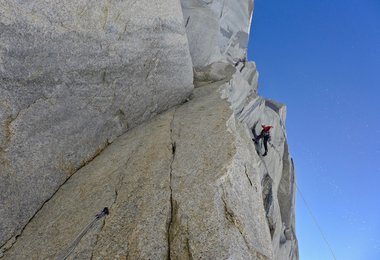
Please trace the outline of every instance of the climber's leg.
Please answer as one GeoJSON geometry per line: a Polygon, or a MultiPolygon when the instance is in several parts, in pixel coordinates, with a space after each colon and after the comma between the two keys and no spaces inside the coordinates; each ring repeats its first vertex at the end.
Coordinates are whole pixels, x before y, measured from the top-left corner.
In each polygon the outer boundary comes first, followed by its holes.
{"type": "Polygon", "coordinates": [[[255,143],[256,145],[258,143],[260,139],[264,137],[261,133],[260,135],[255,138],[257,139],[252,139],[255,143]]]}
{"type": "Polygon", "coordinates": [[[265,136],[264,137],[264,142],[265,154],[264,152],[263,156],[266,156],[268,151],[268,149],[267,144],[269,139],[269,135],[265,136]]]}

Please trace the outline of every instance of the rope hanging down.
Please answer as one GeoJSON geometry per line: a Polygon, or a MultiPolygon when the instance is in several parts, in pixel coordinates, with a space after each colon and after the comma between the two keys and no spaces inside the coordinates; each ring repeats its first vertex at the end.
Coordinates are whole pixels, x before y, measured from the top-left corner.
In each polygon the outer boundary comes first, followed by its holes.
{"type": "Polygon", "coordinates": [[[332,256],[335,260],[337,259],[334,252],[323,231],[316,218],[312,212],[311,209],[308,204],[303,194],[297,185],[296,183],[297,192],[298,191],[306,207],[308,212],[312,218],[314,223],[319,231],[324,241],[328,247],[332,255],[332,256]]]}
{"type": "Polygon", "coordinates": [[[57,258],[57,260],[66,260],[68,256],[69,256],[79,243],[80,241],[83,237],[94,225],[98,220],[104,217],[109,214],[109,211],[107,207],[105,207],[102,211],[96,214],[94,219],[84,228],[76,238],[70,245],[70,246],[61,252],[57,258]]]}

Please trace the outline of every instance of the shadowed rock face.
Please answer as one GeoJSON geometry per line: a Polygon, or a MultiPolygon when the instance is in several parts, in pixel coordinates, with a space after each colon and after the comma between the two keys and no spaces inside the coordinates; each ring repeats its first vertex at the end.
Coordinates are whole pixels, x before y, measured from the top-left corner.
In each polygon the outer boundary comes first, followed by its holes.
{"type": "Polygon", "coordinates": [[[214,62],[219,61],[235,63],[240,59],[245,58],[247,47],[253,7],[253,0],[181,0],[188,39],[194,67],[198,68],[206,66],[214,62]]]}
{"type": "Polygon", "coordinates": [[[177,0],[108,1],[39,1],[20,1],[0,0],[0,210],[0,245],[19,232],[34,214],[70,175],[101,151],[109,143],[128,129],[183,101],[192,91],[192,67],[180,4],[177,0]]]}

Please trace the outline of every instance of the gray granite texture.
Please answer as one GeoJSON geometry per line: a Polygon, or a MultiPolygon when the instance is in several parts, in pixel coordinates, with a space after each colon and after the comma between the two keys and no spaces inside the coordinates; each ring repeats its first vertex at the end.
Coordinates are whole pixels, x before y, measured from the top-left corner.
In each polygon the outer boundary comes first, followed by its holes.
{"type": "Polygon", "coordinates": [[[239,60],[246,58],[247,48],[253,8],[253,0],[181,0],[183,11],[185,24],[193,63],[195,68],[203,67],[218,61],[226,61],[234,64],[239,60]]]}
{"type": "Polygon", "coordinates": [[[293,161],[289,153],[285,126],[286,112],[286,106],[275,101],[265,99],[257,95],[258,83],[258,74],[255,63],[250,62],[236,66],[237,71],[232,77],[223,90],[223,97],[227,98],[231,104],[231,108],[234,112],[234,116],[239,123],[239,125],[243,125],[245,134],[253,138],[261,132],[261,124],[272,125],[271,135],[271,139],[268,144],[269,147],[267,156],[263,157],[264,149],[262,140],[255,146],[256,150],[256,155],[251,158],[251,163],[255,165],[256,171],[260,176],[263,200],[263,204],[271,237],[273,254],[273,259],[277,260],[288,259],[299,259],[298,242],[296,237],[295,220],[295,213],[296,183],[294,166],[293,161]]]}
{"type": "Polygon", "coordinates": [[[193,88],[192,64],[183,19],[182,9],[178,0],[128,0],[122,1],[106,0],[50,1],[40,0],[22,1],[0,0],[0,210],[0,245],[12,241],[37,211],[75,171],[84,165],[115,139],[130,128],[183,101],[189,96],[193,88]]]}
{"type": "Polygon", "coordinates": [[[245,62],[253,0],[140,0],[20,1],[0,0],[0,259],[81,259],[271,259],[275,260],[298,259],[298,247],[295,228],[295,203],[296,185],[293,161],[289,154],[285,130],[286,108],[283,104],[258,96],[258,73],[254,62],[245,62]],[[268,155],[263,157],[263,143],[253,143],[252,138],[260,132],[262,123],[272,125],[268,155]],[[107,206],[111,214],[93,222],[95,214],[107,206]]]}
{"type": "Polygon", "coordinates": [[[293,164],[287,149],[285,127],[280,112],[285,107],[277,102],[267,106],[267,101],[257,96],[256,71],[254,63],[248,63],[242,71],[237,70],[230,78],[196,88],[190,101],[158,116],[129,131],[117,139],[92,161],[73,175],[42,208],[28,224],[12,246],[4,252],[3,259],[55,259],[68,254],[68,259],[253,259],[298,259],[298,250],[295,232],[295,181],[293,164]],[[260,123],[266,123],[274,126],[270,150],[266,157],[260,156],[262,146],[253,144],[251,128],[260,123]],[[69,250],[83,229],[103,207],[109,207],[110,215],[100,220],[69,250]]]}

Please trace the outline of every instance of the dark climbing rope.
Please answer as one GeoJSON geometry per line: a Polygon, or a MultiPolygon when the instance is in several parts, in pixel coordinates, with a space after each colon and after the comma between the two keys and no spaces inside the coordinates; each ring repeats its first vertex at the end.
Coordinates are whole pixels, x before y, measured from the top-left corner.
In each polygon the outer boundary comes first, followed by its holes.
{"type": "Polygon", "coordinates": [[[67,258],[77,246],[83,237],[94,225],[98,220],[104,217],[109,214],[109,210],[106,206],[102,211],[96,214],[94,219],[82,230],[76,238],[70,245],[70,246],[61,252],[57,258],[57,260],[63,260],[67,259],[67,258]]]}

